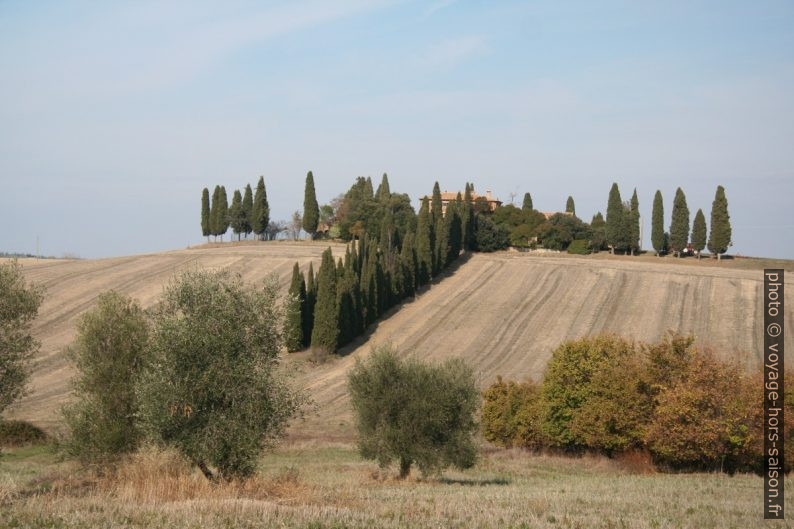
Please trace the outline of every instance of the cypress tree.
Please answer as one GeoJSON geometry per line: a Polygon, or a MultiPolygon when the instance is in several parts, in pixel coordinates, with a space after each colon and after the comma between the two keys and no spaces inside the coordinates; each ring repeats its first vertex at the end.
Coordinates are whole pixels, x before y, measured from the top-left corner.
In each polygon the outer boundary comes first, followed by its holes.
{"type": "Polygon", "coordinates": [[[366,198],[374,198],[373,186],[372,181],[370,177],[367,177],[364,184],[364,193],[366,198]]]}
{"type": "Polygon", "coordinates": [[[239,190],[235,190],[229,212],[229,218],[233,233],[238,234],[238,242],[240,239],[240,234],[244,232],[245,228],[245,216],[242,207],[242,196],[239,190]]]}
{"type": "Polygon", "coordinates": [[[416,290],[417,261],[414,246],[415,235],[412,233],[408,233],[403,242],[400,257],[400,263],[403,269],[403,292],[404,296],[413,296],[416,290]]]}
{"type": "Polygon", "coordinates": [[[435,232],[436,236],[433,261],[434,265],[433,274],[435,276],[446,267],[446,261],[449,254],[449,226],[445,216],[436,221],[436,227],[435,232]]]}
{"type": "Polygon", "coordinates": [[[311,342],[312,347],[323,349],[330,353],[336,352],[337,347],[339,316],[339,312],[337,304],[337,275],[336,268],[330,247],[323,252],[321,265],[317,275],[317,293],[314,312],[314,321],[311,342]]]}
{"type": "Polygon", "coordinates": [[[628,229],[629,237],[629,245],[632,255],[640,250],[640,218],[638,198],[637,193],[635,188],[631,199],[628,219],[629,223],[628,229]]]}
{"type": "Polygon", "coordinates": [[[683,190],[679,187],[676,191],[673,205],[670,232],[670,246],[676,256],[680,256],[682,251],[686,248],[689,240],[689,229],[690,223],[689,211],[683,190]]]}
{"type": "Polygon", "coordinates": [[[387,205],[391,196],[390,188],[387,175],[385,172],[382,177],[382,181],[377,190],[377,197],[380,202],[387,205]]]}
{"type": "Polygon", "coordinates": [[[459,257],[463,244],[463,236],[461,210],[463,209],[463,201],[459,192],[454,203],[450,204],[451,208],[448,208],[447,215],[449,222],[449,252],[447,260],[447,266],[459,257]]]}
{"type": "Polygon", "coordinates": [[[569,213],[572,213],[575,217],[575,206],[574,199],[570,195],[567,199],[566,203],[566,207],[565,211],[569,213]]]}
{"type": "Polygon", "coordinates": [[[317,232],[319,220],[319,206],[316,197],[314,181],[312,172],[310,170],[306,176],[304,201],[303,228],[309,235],[311,239],[315,238],[317,232]]]}
{"type": "Polygon", "coordinates": [[[342,276],[337,278],[337,303],[339,316],[338,319],[338,326],[337,347],[342,347],[350,342],[354,337],[354,326],[352,297],[351,293],[352,285],[346,272],[346,268],[342,267],[342,276]]]}
{"type": "Polygon", "coordinates": [[[252,190],[250,184],[246,184],[242,202],[242,208],[245,220],[244,232],[247,240],[249,234],[252,233],[253,227],[253,201],[252,190]]]}
{"type": "Polygon", "coordinates": [[[220,198],[218,218],[219,226],[219,234],[221,237],[221,241],[223,241],[223,236],[227,231],[229,227],[229,207],[227,194],[224,186],[221,186],[219,196],[220,198]]]}
{"type": "Polygon", "coordinates": [[[708,246],[710,253],[717,255],[718,261],[721,257],[721,254],[726,253],[728,248],[732,243],[732,232],[728,210],[728,205],[723,186],[719,185],[717,188],[711,211],[711,222],[708,246]]]}
{"type": "Polygon", "coordinates": [[[313,263],[310,261],[307,277],[305,302],[303,308],[304,324],[303,322],[304,336],[304,346],[308,347],[310,345],[314,321],[314,313],[316,297],[317,292],[315,278],[313,270],[313,263]]]}
{"type": "Polygon", "coordinates": [[[652,224],[651,241],[657,256],[664,250],[665,243],[664,222],[663,198],[660,190],[657,190],[654,197],[652,216],[652,224]]]}
{"type": "Polygon", "coordinates": [[[431,278],[433,269],[433,251],[431,225],[431,221],[429,210],[429,202],[426,196],[422,202],[418,216],[416,238],[416,253],[418,265],[417,286],[425,285],[431,278]]]}
{"type": "Polygon", "coordinates": [[[431,207],[430,211],[433,223],[431,224],[434,226],[438,226],[439,220],[443,218],[442,205],[442,201],[439,183],[436,181],[433,188],[432,197],[431,207]]]}
{"type": "MultiPolygon", "coordinates": [[[[463,243],[463,247],[466,251],[470,250],[472,246],[474,227],[475,226],[474,219],[472,201],[472,188],[467,181],[463,200],[462,223],[463,243]]],[[[530,199],[530,206],[531,204],[531,197],[530,199]]]]}
{"type": "Polygon", "coordinates": [[[260,176],[253,199],[253,217],[252,230],[257,235],[260,240],[264,239],[265,232],[269,223],[269,207],[264,180],[262,176],[260,176]]]}
{"type": "Polygon", "coordinates": [[[625,222],[624,220],[625,212],[617,183],[613,183],[609,195],[606,220],[606,239],[610,249],[610,253],[614,254],[615,250],[625,248],[625,242],[627,238],[625,232],[625,222]]]}
{"type": "Polygon", "coordinates": [[[368,253],[366,267],[366,319],[368,325],[375,322],[379,315],[378,311],[380,302],[378,296],[380,288],[378,281],[379,274],[378,269],[378,258],[373,241],[369,241],[370,250],[368,253]]]}
{"type": "Polygon", "coordinates": [[[532,195],[528,192],[524,194],[522,206],[522,210],[526,211],[530,211],[534,209],[532,200],[531,196],[532,195]]]}
{"type": "Polygon", "coordinates": [[[705,217],[701,209],[698,209],[695,216],[692,229],[691,241],[693,248],[697,253],[698,260],[700,259],[702,250],[705,248],[706,244],[707,230],[705,217]]]}
{"type": "Polygon", "coordinates": [[[201,227],[203,236],[207,237],[207,242],[209,242],[209,236],[211,235],[210,212],[210,206],[209,193],[207,188],[205,187],[202,192],[201,205],[201,227]]]}
{"type": "Polygon", "coordinates": [[[304,342],[304,317],[302,310],[305,304],[306,296],[306,290],[305,281],[303,275],[300,271],[297,261],[294,265],[287,303],[284,324],[284,338],[286,347],[288,352],[294,352],[302,349],[304,342]]]}
{"type": "Polygon", "coordinates": [[[210,210],[210,219],[209,223],[210,227],[210,232],[213,236],[215,241],[217,241],[217,236],[220,234],[219,221],[220,187],[221,186],[216,185],[213,192],[210,210]]]}

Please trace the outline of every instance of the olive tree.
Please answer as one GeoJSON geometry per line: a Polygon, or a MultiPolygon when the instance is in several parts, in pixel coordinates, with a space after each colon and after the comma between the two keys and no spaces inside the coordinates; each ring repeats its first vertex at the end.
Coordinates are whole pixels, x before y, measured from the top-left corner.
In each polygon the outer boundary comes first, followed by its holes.
{"type": "Polygon", "coordinates": [[[113,291],[100,294],[96,308],[82,315],[77,326],[77,337],[68,350],[68,355],[77,371],[73,384],[76,400],[63,408],[64,418],[70,432],[66,447],[68,452],[86,462],[103,462],[136,449],[141,439],[141,433],[137,423],[137,401],[135,389],[144,365],[148,334],[148,320],[142,308],[130,298],[113,291]]]}
{"type": "Polygon", "coordinates": [[[30,335],[30,326],[37,313],[43,298],[42,289],[36,285],[28,285],[24,279],[20,265],[14,260],[0,265],[0,413],[24,393],[29,374],[28,361],[37,350],[39,343],[30,335]]]}
{"type": "Polygon", "coordinates": [[[165,289],[162,301],[154,311],[149,351],[150,357],[140,385],[140,414],[146,429],[154,439],[176,448],[199,468],[209,480],[242,478],[253,473],[261,451],[282,435],[289,420],[298,413],[304,398],[302,393],[291,388],[285,376],[279,369],[278,353],[282,345],[282,308],[279,304],[277,279],[272,275],[258,288],[244,284],[240,276],[224,271],[189,270],[174,278],[165,289]]]}
{"type": "Polygon", "coordinates": [[[460,359],[451,359],[439,365],[424,364],[415,360],[399,358],[391,347],[385,346],[374,350],[365,362],[359,359],[349,375],[348,384],[357,424],[359,450],[363,458],[376,460],[383,469],[397,460],[401,479],[408,475],[412,465],[416,464],[424,475],[437,473],[451,465],[461,468],[470,468],[476,461],[476,447],[473,437],[477,429],[475,418],[480,396],[476,388],[472,370],[460,359]]]}

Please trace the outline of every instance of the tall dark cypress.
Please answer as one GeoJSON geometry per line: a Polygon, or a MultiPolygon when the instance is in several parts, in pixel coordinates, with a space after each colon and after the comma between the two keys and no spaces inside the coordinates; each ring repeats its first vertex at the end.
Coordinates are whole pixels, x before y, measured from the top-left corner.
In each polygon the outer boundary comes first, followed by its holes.
{"type": "Polygon", "coordinates": [[[707,230],[705,217],[701,209],[698,209],[694,218],[691,237],[691,243],[697,254],[698,259],[700,259],[702,250],[705,248],[706,244],[707,230]]]}
{"type": "Polygon", "coordinates": [[[209,193],[206,187],[202,190],[201,207],[201,223],[202,235],[207,237],[207,242],[209,242],[209,237],[212,233],[211,234],[210,213],[210,206],[209,193]]]}
{"type": "Polygon", "coordinates": [[[303,310],[304,321],[303,325],[304,333],[304,346],[308,347],[310,345],[314,321],[314,313],[317,291],[312,261],[310,262],[307,275],[306,294],[303,310]]]}
{"type": "Polygon", "coordinates": [[[690,217],[685,195],[680,186],[676,191],[672,212],[672,217],[670,229],[670,246],[676,256],[680,256],[682,251],[686,248],[689,240],[690,217]]]}
{"type": "Polygon", "coordinates": [[[423,200],[418,216],[416,238],[416,252],[418,264],[417,286],[426,285],[432,276],[433,268],[433,246],[431,226],[432,220],[430,216],[428,200],[426,196],[423,200]]]}
{"type": "Polygon", "coordinates": [[[246,184],[242,202],[242,208],[245,221],[245,225],[244,232],[247,240],[249,234],[252,233],[253,227],[253,198],[251,184],[246,184]]]}
{"type": "Polygon", "coordinates": [[[387,175],[385,172],[382,177],[382,181],[377,190],[376,196],[379,201],[383,204],[388,204],[389,200],[391,196],[390,188],[387,175]]]}
{"type": "Polygon", "coordinates": [[[339,318],[339,312],[337,304],[337,283],[336,279],[337,273],[335,264],[330,247],[322,254],[322,263],[318,272],[317,285],[317,294],[314,313],[314,322],[311,343],[312,347],[319,348],[331,353],[337,351],[337,345],[339,318]]]}
{"type": "Polygon", "coordinates": [[[566,203],[566,207],[565,211],[574,215],[575,217],[575,205],[574,200],[572,196],[568,196],[566,203]]]}
{"type": "MultiPolygon", "coordinates": [[[[462,223],[463,241],[463,248],[467,251],[471,249],[473,243],[475,222],[474,221],[472,198],[473,189],[471,185],[467,182],[465,187],[465,191],[463,199],[462,223]]],[[[530,206],[531,204],[531,197],[530,199],[530,206]]]]}
{"type": "Polygon", "coordinates": [[[714,200],[712,204],[710,232],[708,243],[709,253],[717,255],[718,260],[721,259],[721,254],[725,253],[732,244],[732,231],[728,209],[728,204],[724,188],[720,184],[717,188],[714,200]]]}
{"type": "Polygon", "coordinates": [[[219,211],[220,201],[220,186],[216,185],[213,192],[210,210],[210,232],[213,236],[215,241],[217,241],[217,237],[220,233],[219,211]]]}
{"type": "Polygon", "coordinates": [[[284,322],[284,339],[288,352],[293,352],[301,350],[304,344],[304,316],[302,312],[305,305],[306,295],[306,287],[304,278],[296,261],[293,268],[293,272],[286,305],[286,311],[284,322]]]}
{"type": "Polygon", "coordinates": [[[463,207],[463,201],[459,192],[456,199],[448,208],[446,219],[448,227],[449,239],[449,249],[446,261],[447,266],[458,258],[462,247],[463,238],[462,229],[462,221],[460,212],[463,207]]]}
{"type": "Polygon", "coordinates": [[[628,220],[629,247],[632,255],[640,250],[640,218],[638,197],[636,187],[631,198],[628,220]]]}
{"type": "Polygon", "coordinates": [[[400,258],[400,262],[403,269],[403,291],[405,296],[413,296],[416,290],[417,263],[414,245],[415,235],[412,233],[408,233],[403,242],[400,258]]]}
{"type": "Polygon", "coordinates": [[[522,210],[526,211],[530,211],[533,210],[533,204],[531,194],[528,192],[524,194],[522,206],[522,210]]]}
{"type": "Polygon", "coordinates": [[[664,215],[663,198],[660,190],[657,190],[654,197],[652,216],[652,220],[651,243],[658,257],[665,248],[664,215]]]}
{"type": "Polygon", "coordinates": [[[617,183],[613,183],[609,195],[606,219],[606,239],[612,254],[617,249],[624,249],[626,246],[625,219],[624,221],[625,211],[617,183]]]}
{"type": "Polygon", "coordinates": [[[433,223],[432,224],[437,227],[439,220],[443,218],[443,208],[441,195],[439,183],[436,181],[433,188],[431,206],[430,212],[433,223]]]}
{"type": "Polygon", "coordinates": [[[313,174],[310,170],[306,176],[304,201],[303,228],[313,240],[316,236],[319,220],[319,207],[316,196],[313,174]]]}
{"type": "Polygon", "coordinates": [[[223,240],[223,236],[229,228],[229,210],[227,192],[226,194],[225,186],[221,186],[219,195],[218,218],[218,230],[221,237],[221,241],[223,240]]]}
{"type": "Polygon", "coordinates": [[[232,202],[229,211],[229,220],[234,234],[237,234],[239,242],[241,235],[245,229],[245,216],[242,207],[242,196],[239,190],[235,190],[233,196],[232,202]]]}
{"type": "Polygon", "coordinates": [[[253,199],[253,218],[252,229],[259,239],[263,241],[269,222],[269,207],[265,185],[264,178],[260,176],[253,199]]]}

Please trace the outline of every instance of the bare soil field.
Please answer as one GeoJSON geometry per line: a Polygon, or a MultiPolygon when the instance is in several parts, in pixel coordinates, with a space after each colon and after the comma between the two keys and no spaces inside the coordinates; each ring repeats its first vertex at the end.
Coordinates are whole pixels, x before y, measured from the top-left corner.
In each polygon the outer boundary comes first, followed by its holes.
{"type": "MultiPolygon", "coordinates": [[[[247,282],[260,281],[271,272],[277,274],[283,289],[288,287],[294,263],[298,261],[305,270],[313,260],[316,271],[322,252],[330,245],[326,242],[270,242],[262,243],[250,242],[203,245],[196,248],[160,253],[116,258],[85,260],[20,259],[26,278],[46,287],[45,298],[33,327],[33,334],[42,344],[33,371],[29,394],[6,413],[10,417],[25,419],[50,430],[59,424],[58,410],[69,393],[69,381],[72,373],[62,350],[73,341],[78,317],[93,306],[100,292],[112,289],[130,295],[147,308],[158,300],[166,283],[177,271],[194,266],[210,268],[226,267],[241,274],[247,282]]],[[[345,245],[331,244],[335,253],[344,253],[345,245]]]]}
{"type": "MultiPolygon", "coordinates": [[[[289,359],[303,370],[299,381],[310,390],[316,409],[290,433],[295,437],[351,438],[350,412],[345,391],[347,369],[376,345],[391,342],[403,353],[434,361],[460,355],[473,365],[480,384],[484,386],[500,375],[513,379],[540,378],[552,351],[561,341],[604,332],[613,332],[640,340],[657,340],[670,330],[695,335],[699,343],[713,347],[721,356],[739,361],[748,368],[760,367],[762,339],[762,268],[767,262],[710,261],[678,263],[668,258],[602,256],[535,255],[506,252],[470,255],[412,301],[401,305],[338,356],[318,364],[306,353],[291,354],[289,359]]],[[[305,270],[311,260],[317,265],[327,242],[299,243],[273,242],[212,245],[157,254],[97,260],[22,260],[27,279],[43,284],[48,290],[32,332],[43,344],[32,375],[31,393],[11,409],[7,416],[31,421],[50,430],[58,429],[58,409],[68,396],[71,373],[62,350],[73,339],[78,316],[93,305],[99,292],[113,288],[137,298],[144,307],[154,304],[172,273],[189,266],[224,267],[240,272],[247,281],[256,281],[275,271],[285,289],[296,259],[305,270]]],[[[793,311],[788,311],[787,328],[794,329],[793,311]]],[[[344,245],[333,245],[335,255],[344,253],[344,245]]],[[[791,308],[793,292],[789,282],[787,301],[791,308]]],[[[793,345],[790,332],[785,342],[790,352],[793,345]]]]}

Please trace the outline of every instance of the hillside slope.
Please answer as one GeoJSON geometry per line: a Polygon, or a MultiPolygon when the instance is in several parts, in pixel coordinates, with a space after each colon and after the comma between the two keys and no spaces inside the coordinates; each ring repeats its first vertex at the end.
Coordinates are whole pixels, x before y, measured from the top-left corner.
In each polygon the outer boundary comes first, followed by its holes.
{"type": "MultiPolygon", "coordinates": [[[[678,264],[669,259],[657,261],[599,257],[539,256],[513,253],[475,254],[414,300],[396,309],[365,336],[343,350],[344,355],[319,366],[306,361],[307,353],[290,355],[290,360],[303,367],[300,382],[310,390],[317,407],[307,420],[293,429],[295,435],[350,437],[350,414],[345,391],[346,373],[357,358],[367,355],[373,345],[391,342],[404,353],[432,361],[460,355],[471,363],[482,386],[500,375],[512,378],[540,377],[553,348],[564,340],[607,331],[643,340],[657,340],[669,330],[694,333],[698,341],[749,367],[759,367],[762,342],[761,327],[762,271],[718,266],[678,264]]],[[[280,242],[195,249],[111,259],[76,261],[33,261],[24,263],[26,276],[48,288],[45,300],[32,331],[43,344],[32,376],[31,393],[7,414],[51,428],[58,426],[58,409],[68,395],[71,372],[62,352],[73,338],[78,316],[93,305],[99,292],[112,288],[132,295],[146,307],[155,302],[173,271],[190,266],[225,267],[241,272],[247,281],[256,281],[274,271],[285,288],[296,259],[305,268],[311,260],[317,266],[325,243],[292,243],[280,242]]],[[[794,329],[794,318],[788,310],[788,329],[794,329]]],[[[793,344],[790,331],[785,345],[790,352],[793,344]]],[[[337,256],[345,250],[341,244],[333,246],[337,256]]],[[[793,291],[789,286],[787,300],[791,308],[793,291]]]]}
{"type": "MultiPolygon", "coordinates": [[[[404,354],[435,361],[455,355],[465,358],[474,367],[481,388],[500,375],[513,379],[540,378],[553,349],[562,341],[609,331],[644,341],[659,340],[669,330],[696,335],[697,341],[714,349],[720,356],[738,361],[750,369],[760,367],[763,343],[762,328],[762,271],[710,266],[676,264],[667,259],[658,261],[611,258],[540,257],[514,253],[476,254],[449,276],[379,324],[370,336],[344,351],[351,354],[307,370],[303,377],[317,404],[317,412],[292,431],[297,435],[350,435],[350,413],[345,388],[347,372],[357,358],[365,356],[375,345],[390,342],[404,354]]],[[[787,327],[794,330],[794,311],[788,310],[787,327]]],[[[790,331],[785,343],[790,357],[794,340],[790,331]]],[[[794,297],[790,285],[785,299],[790,307],[794,297]]]]}

